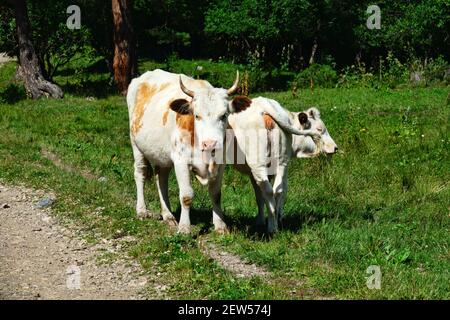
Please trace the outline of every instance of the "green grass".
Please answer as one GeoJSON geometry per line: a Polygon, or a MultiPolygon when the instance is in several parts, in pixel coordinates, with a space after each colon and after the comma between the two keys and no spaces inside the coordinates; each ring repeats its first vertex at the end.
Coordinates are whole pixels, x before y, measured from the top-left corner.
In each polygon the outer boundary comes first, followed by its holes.
{"type": "MultiPolygon", "coordinates": [[[[301,90],[299,99],[294,99],[289,92],[260,94],[276,99],[290,110],[301,110],[313,105],[318,107],[331,134],[342,152],[329,161],[323,158],[292,160],[289,170],[289,188],[284,229],[270,240],[256,236],[252,230],[257,208],[248,179],[227,167],[223,188],[223,204],[232,233],[227,236],[218,236],[208,230],[211,226],[210,204],[206,190],[195,183],[196,195],[191,216],[197,231],[194,237],[176,235],[158,221],[138,221],[134,216],[135,187],[133,177],[133,163],[128,131],[128,118],[125,99],[107,91],[92,102],[85,98],[93,93],[80,90],[68,91],[64,100],[22,100],[12,104],[0,103],[0,180],[56,191],[59,200],[53,205],[56,212],[83,223],[95,242],[98,232],[104,237],[133,234],[139,241],[127,249],[150,272],[160,273],[159,279],[169,286],[169,295],[178,298],[257,299],[292,299],[326,297],[360,299],[450,299],[449,213],[450,205],[449,109],[446,103],[449,87],[432,87],[400,90],[346,89],[318,89],[313,92],[301,90]],[[205,238],[228,251],[234,252],[268,269],[273,275],[267,279],[240,279],[223,270],[214,262],[204,256],[199,247],[199,240],[205,238]],[[50,150],[77,171],[88,170],[97,176],[105,176],[109,180],[105,183],[60,169],[40,154],[42,149],[50,150]],[[379,265],[382,273],[382,290],[369,290],[366,286],[366,269],[371,265],[379,265]],[[105,207],[101,214],[95,214],[97,207],[105,207]]],[[[151,210],[160,210],[156,189],[152,180],[147,186],[146,198],[151,210]]],[[[0,68],[0,82],[2,86],[15,70],[10,63],[0,68]]],[[[178,208],[177,184],[173,173],[170,182],[171,204],[178,208]]],[[[94,76],[93,81],[104,81],[94,76]]]]}

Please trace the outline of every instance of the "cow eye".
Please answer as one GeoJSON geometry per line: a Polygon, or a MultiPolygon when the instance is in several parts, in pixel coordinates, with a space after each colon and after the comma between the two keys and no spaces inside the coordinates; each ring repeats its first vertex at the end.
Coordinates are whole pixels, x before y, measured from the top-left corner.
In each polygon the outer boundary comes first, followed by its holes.
{"type": "Polygon", "coordinates": [[[197,115],[195,115],[195,119],[197,120],[201,120],[201,116],[197,115]]]}

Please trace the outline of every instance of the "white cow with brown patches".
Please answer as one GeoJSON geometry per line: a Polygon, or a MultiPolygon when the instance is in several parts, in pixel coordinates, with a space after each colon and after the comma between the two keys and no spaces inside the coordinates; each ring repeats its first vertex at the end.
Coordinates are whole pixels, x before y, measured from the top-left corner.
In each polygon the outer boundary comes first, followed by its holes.
{"type": "Polygon", "coordinates": [[[191,185],[190,172],[194,171],[201,181],[208,185],[209,193],[213,203],[213,220],[216,231],[223,232],[227,230],[223,218],[223,213],[220,206],[220,189],[223,170],[223,165],[216,165],[213,160],[209,162],[202,161],[202,157],[193,157],[194,153],[210,152],[215,149],[223,149],[223,144],[228,115],[233,112],[239,112],[250,105],[250,99],[237,97],[231,103],[227,98],[237,90],[239,77],[230,89],[215,88],[205,81],[192,79],[184,75],[173,74],[162,70],[155,70],[146,73],[132,81],[128,89],[127,100],[129,111],[131,141],[135,163],[135,179],[137,190],[137,203],[136,208],[138,217],[143,218],[148,216],[144,198],[144,183],[149,165],[154,165],[163,220],[172,225],[177,224],[171,211],[168,194],[168,179],[170,171],[174,166],[180,193],[181,215],[178,227],[179,233],[190,233],[189,211],[194,193],[191,185]]]}
{"type": "MultiPolygon", "coordinates": [[[[238,89],[239,73],[231,89],[215,88],[206,81],[193,79],[184,75],[170,73],[160,70],[155,70],[146,73],[131,82],[127,96],[130,124],[130,133],[135,163],[135,179],[137,190],[137,215],[142,218],[148,216],[144,198],[144,183],[149,164],[154,166],[157,177],[156,181],[160,199],[162,219],[172,225],[176,225],[176,221],[171,211],[168,194],[168,178],[170,171],[174,166],[179,189],[179,195],[181,206],[181,215],[178,227],[179,233],[190,233],[189,211],[194,193],[191,185],[190,174],[193,171],[201,183],[208,186],[209,194],[213,204],[213,221],[216,231],[223,232],[227,231],[220,204],[221,182],[223,174],[224,164],[216,161],[215,153],[223,156],[227,119],[230,114],[240,112],[251,106],[250,98],[239,96],[229,101],[228,97],[238,89]]],[[[311,134],[309,130],[301,131],[290,128],[298,134],[311,134]]],[[[283,124],[288,119],[279,119],[283,124]]]]}
{"type": "Polygon", "coordinates": [[[275,100],[259,97],[252,100],[251,107],[241,113],[230,115],[229,124],[234,133],[236,146],[234,158],[245,158],[245,163],[233,161],[235,168],[249,176],[255,192],[258,208],[257,226],[260,228],[265,225],[264,210],[265,203],[269,212],[267,230],[271,234],[277,231],[278,223],[282,221],[284,201],[287,190],[287,168],[290,158],[314,157],[321,153],[330,154],[337,153],[338,147],[329,134],[316,108],[311,108],[304,112],[290,112],[284,108],[275,100]],[[300,131],[308,130],[320,134],[320,139],[313,139],[309,136],[299,135],[293,135],[270,116],[273,114],[284,114],[295,128],[300,131]],[[250,131],[258,132],[256,139],[248,139],[250,131]],[[274,177],[273,187],[268,179],[274,177]]]}

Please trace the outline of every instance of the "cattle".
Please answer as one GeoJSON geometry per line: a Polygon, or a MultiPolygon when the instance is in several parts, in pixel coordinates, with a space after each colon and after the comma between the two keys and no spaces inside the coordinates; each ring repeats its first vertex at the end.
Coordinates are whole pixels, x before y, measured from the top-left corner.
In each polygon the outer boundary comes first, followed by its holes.
{"type": "Polygon", "coordinates": [[[250,106],[250,99],[238,96],[230,101],[227,98],[238,90],[239,72],[231,89],[215,88],[206,81],[193,79],[184,75],[174,74],[158,69],[144,73],[130,83],[127,95],[127,102],[129,111],[130,135],[134,159],[134,175],[137,192],[136,212],[139,219],[151,216],[147,211],[144,196],[144,183],[150,168],[154,166],[158,191],[161,205],[162,220],[175,227],[177,222],[171,211],[168,193],[168,179],[170,171],[174,167],[179,188],[179,195],[181,207],[181,213],[178,229],[178,233],[190,233],[190,221],[189,212],[194,193],[190,179],[190,173],[194,172],[201,182],[208,186],[209,194],[213,204],[213,221],[215,228],[219,233],[227,231],[220,205],[220,190],[224,164],[216,164],[212,156],[209,162],[203,161],[203,156],[194,156],[194,154],[211,153],[223,149],[223,145],[228,115],[234,112],[239,112],[250,106]]]}
{"type": "MultiPolygon", "coordinates": [[[[213,221],[216,232],[225,233],[227,229],[220,203],[221,197],[221,182],[225,164],[217,159],[223,158],[228,115],[242,112],[251,105],[251,100],[243,96],[236,96],[230,101],[228,97],[237,91],[239,82],[239,73],[237,73],[236,80],[230,89],[214,88],[209,82],[171,73],[157,69],[146,73],[132,81],[128,89],[127,102],[129,111],[130,135],[134,159],[134,175],[137,192],[136,210],[138,218],[144,218],[150,216],[146,208],[144,196],[144,183],[149,170],[153,165],[156,176],[156,182],[161,205],[161,217],[170,225],[176,226],[177,222],[171,211],[168,193],[168,178],[170,171],[174,167],[179,189],[179,198],[181,206],[181,214],[178,226],[178,233],[190,233],[190,208],[194,194],[190,179],[191,171],[202,184],[207,186],[213,206],[213,221]]],[[[276,114],[272,114],[283,126],[295,133],[316,136],[308,130],[298,130],[290,125],[287,118],[279,119],[276,114]]]]}
{"type": "Polygon", "coordinates": [[[241,172],[249,175],[256,197],[258,207],[257,228],[261,228],[265,225],[264,208],[266,203],[268,214],[267,233],[275,233],[283,217],[283,209],[287,188],[287,167],[291,158],[298,158],[313,157],[322,153],[327,154],[337,153],[338,147],[329,134],[321,118],[320,113],[316,108],[311,108],[304,112],[290,112],[282,107],[277,101],[267,98],[259,97],[252,100],[251,107],[241,113],[230,115],[228,122],[235,140],[233,166],[241,172]],[[284,114],[298,131],[308,130],[319,135],[320,139],[305,135],[294,135],[271,116],[273,114],[284,114]],[[251,131],[255,132],[255,139],[247,139],[251,131]],[[273,187],[268,179],[274,177],[273,187]],[[238,160],[243,157],[245,161],[238,160]]]}

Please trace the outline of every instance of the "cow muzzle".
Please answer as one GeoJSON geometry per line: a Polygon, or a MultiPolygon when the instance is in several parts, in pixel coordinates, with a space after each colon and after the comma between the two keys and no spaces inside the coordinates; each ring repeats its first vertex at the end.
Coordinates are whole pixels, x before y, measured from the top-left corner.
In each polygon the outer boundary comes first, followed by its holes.
{"type": "Polygon", "coordinates": [[[214,150],[217,146],[218,145],[218,141],[216,140],[209,139],[207,140],[202,141],[201,146],[201,151],[210,151],[214,150]]]}
{"type": "Polygon", "coordinates": [[[338,147],[335,145],[325,145],[323,148],[323,152],[330,155],[336,154],[338,150],[338,147]]]}

